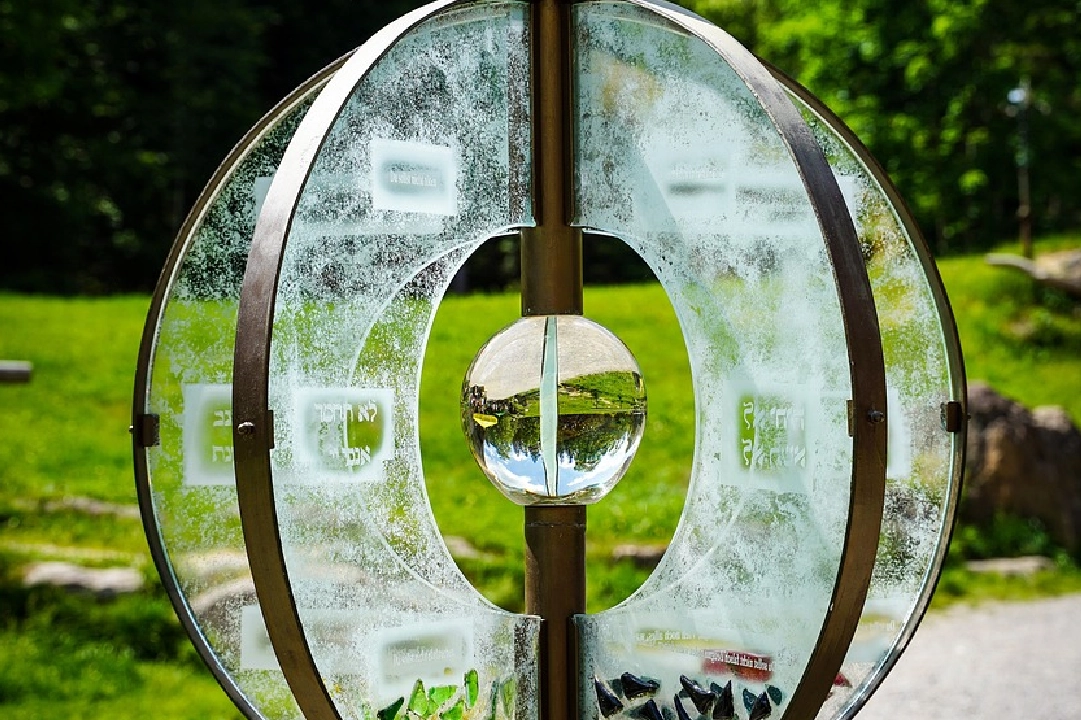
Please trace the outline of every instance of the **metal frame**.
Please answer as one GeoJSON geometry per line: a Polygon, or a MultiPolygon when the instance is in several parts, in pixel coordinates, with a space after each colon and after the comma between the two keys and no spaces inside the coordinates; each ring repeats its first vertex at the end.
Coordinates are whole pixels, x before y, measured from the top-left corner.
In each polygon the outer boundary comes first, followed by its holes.
{"type": "Polygon", "coordinates": [[[835,588],[820,634],[801,680],[793,692],[785,715],[791,719],[814,718],[826,699],[855,632],[863,608],[876,557],[884,503],[887,436],[885,370],[879,327],[874,301],[855,230],[838,185],[819,146],[779,82],[762,63],[725,32],[689,11],[661,0],[625,0],[661,16],[709,45],[735,70],[765,110],[791,154],[800,173],[823,234],[833,269],[847,339],[854,408],[853,439],[853,466],[849,518],[835,588]]]}
{"type": "Polygon", "coordinates": [[[764,63],[777,80],[836,132],[856,155],[886,195],[910,239],[922,266],[942,323],[947,362],[951,376],[951,400],[960,406],[959,428],[943,427],[944,431],[953,433],[955,446],[951,478],[951,493],[945,506],[939,543],[928,572],[930,582],[926,582],[900,638],[880,665],[878,673],[867,686],[855,693],[837,720],[850,720],[877,689],[901,656],[926,613],[938,582],[952,536],[955,514],[962,490],[968,427],[967,389],[963,356],[954,314],[932,254],[907,205],[882,167],[851,129],[820,100],[798,82],[774,66],[764,63]]]}
{"type": "Polygon", "coordinates": [[[402,36],[440,11],[466,4],[471,0],[438,0],[399,18],[375,34],[345,62],[316,99],[294,135],[269,190],[257,223],[241,292],[235,348],[233,396],[234,462],[245,542],[249,550],[249,562],[270,639],[287,682],[306,720],[341,720],[313,660],[292,593],[280,537],[274,500],[270,454],[273,441],[269,403],[269,365],[274,305],[284,249],[299,198],[317,155],[346,101],[370,70],[402,36]]]}
{"type": "MultiPolygon", "coordinates": [[[[284,248],[299,195],[330,128],[357,84],[402,35],[440,11],[466,4],[466,0],[438,0],[391,23],[358,50],[325,87],[302,122],[284,156],[257,223],[242,290],[235,348],[233,399],[235,465],[247,547],[260,549],[248,555],[268,630],[287,681],[308,720],[340,720],[312,659],[291,592],[277,524],[270,465],[269,362],[274,304],[284,248]]],[[[814,716],[825,699],[855,631],[874,564],[881,522],[885,477],[886,422],[885,370],[873,299],[853,225],[836,182],[816,142],[782,88],[765,67],[724,32],[676,6],[650,0],[626,0],[670,21],[708,44],[737,71],[766,110],[796,162],[819,221],[833,266],[847,338],[856,418],[853,441],[853,473],[849,523],[833,598],[816,646],[801,681],[789,701],[788,713],[797,718],[814,716]]],[[[566,258],[580,242],[580,231],[567,225],[568,181],[567,66],[560,64],[569,59],[565,1],[537,0],[534,30],[563,47],[555,64],[539,63],[539,91],[556,103],[538,108],[553,115],[533,118],[545,124],[542,139],[559,127],[560,139],[536,148],[538,167],[538,229],[524,231],[523,311],[526,315],[581,311],[575,296],[573,258],[566,258]]],[[[534,523],[534,527],[579,527],[578,508],[558,523],[534,523]]],[[[550,511],[530,512],[534,520],[550,511]]]]}
{"type": "MultiPolygon", "coordinates": [[[[569,0],[537,0],[533,3],[531,33],[532,85],[533,191],[536,226],[521,230],[521,310],[523,316],[583,314],[582,229],[571,225],[575,181],[574,158],[573,43],[569,0]]],[[[578,720],[578,647],[572,619],[586,610],[585,538],[587,515],[585,506],[536,506],[525,507],[525,610],[544,619],[540,631],[539,703],[541,720],[578,720]]]]}
{"type": "Polygon", "coordinates": [[[192,244],[193,233],[224,184],[251,149],[280,118],[290,112],[315,89],[336,73],[350,56],[346,54],[311,77],[270,110],[234,147],[219,166],[197,199],[178,232],[152,296],[142,334],[135,376],[131,426],[137,495],[143,526],[153,561],[175,612],[201,658],[227,695],[244,715],[254,720],[262,717],[222,666],[194,618],[186,597],[176,583],[176,577],[164,546],[154,507],[152,481],[149,475],[146,453],[147,448],[157,444],[157,438],[140,430],[146,423],[151,370],[163,311],[181,265],[192,244]]]}

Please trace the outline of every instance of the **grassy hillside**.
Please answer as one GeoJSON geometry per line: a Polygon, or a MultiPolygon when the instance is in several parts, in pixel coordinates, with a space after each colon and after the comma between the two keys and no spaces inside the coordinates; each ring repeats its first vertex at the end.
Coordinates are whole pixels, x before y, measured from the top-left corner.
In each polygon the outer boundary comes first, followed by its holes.
{"type": "MultiPolygon", "coordinates": [[[[140,522],[129,513],[135,499],[127,425],[138,341],[147,305],[146,297],[62,300],[0,294],[0,359],[30,360],[35,366],[31,384],[0,386],[0,676],[0,715],[6,717],[212,718],[237,716],[188,645],[159,586],[119,603],[100,604],[50,591],[19,589],[16,575],[30,559],[64,559],[92,565],[138,565],[152,576],[140,522]],[[106,502],[94,509],[76,497],[106,502]]],[[[590,510],[590,608],[607,607],[637,587],[645,573],[629,564],[608,561],[615,542],[663,543],[670,537],[679,515],[693,447],[694,415],[685,350],[670,306],[659,286],[590,289],[586,299],[587,314],[619,335],[639,359],[649,394],[649,419],[643,444],[629,474],[608,499],[590,510]]],[[[480,552],[480,558],[460,560],[464,570],[491,598],[511,608],[521,607],[521,513],[488,484],[473,462],[459,428],[458,390],[477,347],[518,314],[517,296],[497,295],[449,298],[440,309],[426,355],[421,403],[421,437],[434,512],[444,534],[463,537],[480,552]]],[[[1081,313],[1061,295],[1039,289],[1009,270],[992,268],[977,256],[944,258],[939,265],[957,317],[970,380],[985,380],[1002,392],[1029,405],[1060,404],[1081,422],[1081,313]]],[[[953,569],[942,584],[943,597],[1054,591],[1078,586],[1076,571],[1069,569],[1020,584],[986,586],[953,569]]],[[[1053,238],[1039,248],[1060,247],[1077,239],[1053,238]]]]}
{"type": "MultiPolygon", "coordinates": [[[[1081,425],[1081,307],[1060,292],[1039,287],[1018,271],[989,266],[980,255],[943,258],[938,265],[956,315],[969,381],[985,381],[998,391],[1031,407],[1042,405],[1062,405],[1076,424],[1081,425]]],[[[1037,242],[1037,253],[1081,246],[1081,237],[1059,236],[1037,242]]],[[[1014,246],[1005,246],[1000,252],[1019,252],[1014,246]]]]}

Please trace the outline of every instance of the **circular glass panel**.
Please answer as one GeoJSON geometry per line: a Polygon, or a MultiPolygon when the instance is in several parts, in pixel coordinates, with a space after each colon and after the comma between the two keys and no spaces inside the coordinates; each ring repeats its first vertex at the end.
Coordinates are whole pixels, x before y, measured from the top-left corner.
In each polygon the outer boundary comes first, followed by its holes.
{"type": "Polygon", "coordinates": [[[660,564],[637,593],[613,609],[578,619],[581,647],[581,707],[585,717],[727,712],[733,704],[742,718],[787,715],[812,668],[822,693],[828,689],[820,650],[850,540],[865,548],[867,538],[848,535],[860,504],[853,504],[857,459],[851,428],[867,420],[850,414],[860,350],[842,309],[842,295],[859,276],[847,275],[819,221],[825,189],[813,199],[805,181],[808,159],[797,152],[792,128],[765,110],[768,82],[756,92],[718,50],[719,31],[672,9],[647,3],[591,2],[574,5],[577,79],[577,222],[587,229],[620,236],[647,261],[667,291],[682,326],[692,370],[697,413],[695,458],[680,526],[660,564]]]}
{"type": "Polygon", "coordinates": [[[295,718],[301,714],[282,674],[269,641],[255,593],[239,516],[233,469],[232,389],[234,341],[241,284],[259,209],[288,144],[322,84],[339,67],[337,63],[322,72],[262,120],[223,165],[199,201],[178,238],[149,315],[141,353],[140,379],[146,379],[135,398],[137,482],[148,538],[156,564],[176,610],[201,655],[234,702],[248,717],[295,718]]]}
{"type": "Polygon", "coordinates": [[[457,717],[496,708],[498,717],[531,718],[537,713],[535,686],[538,619],[504,612],[483,598],[457,568],[440,535],[427,498],[418,429],[420,371],[430,325],[447,286],[468,255],[488,238],[530,223],[529,188],[528,4],[479,2],[438,9],[389,41],[381,54],[357,53],[366,63],[346,67],[352,81],[330,85],[311,111],[328,124],[306,126],[304,138],[313,154],[288,155],[270,197],[283,187],[296,188],[287,234],[274,236],[282,263],[273,302],[268,384],[274,447],[270,455],[274,506],[288,588],[318,677],[342,717],[457,717]]]}
{"type": "Polygon", "coordinates": [[[783,77],[833,169],[854,219],[876,302],[883,340],[889,403],[889,433],[886,496],[878,555],[863,614],[834,688],[818,718],[852,718],[886,675],[914,632],[927,607],[946,554],[959,493],[965,438],[963,427],[945,428],[946,404],[964,402],[964,377],[956,330],[933,260],[894,190],[867,151],[840,121],[793,81],[783,77]]]}

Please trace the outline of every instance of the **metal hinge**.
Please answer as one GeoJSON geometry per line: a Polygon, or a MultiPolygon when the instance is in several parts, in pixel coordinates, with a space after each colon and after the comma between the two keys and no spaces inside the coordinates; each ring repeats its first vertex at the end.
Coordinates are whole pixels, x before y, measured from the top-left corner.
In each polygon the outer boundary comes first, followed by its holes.
{"type": "Polygon", "coordinates": [[[129,427],[129,431],[132,435],[137,446],[144,448],[154,447],[160,445],[160,417],[156,414],[137,414],[134,419],[134,423],[129,427]]]}
{"type": "Polygon", "coordinates": [[[940,419],[943,430],[953,433],[959,432],[962,429],[965,419],[961,403],[957,401],[951,401],[940,404],[940,419]]]}
{"type": "MultiPolygon", "coordinates": [[[[850,399],[846,401],[848,433],[851,438],[855,433],[855,428],[856,418],[854,401],[850,399]]],[[[886,416],[883,411],[872,408],[867,412],[866,419],[870,424],[878,424],[886,421],[886,416]]]]}

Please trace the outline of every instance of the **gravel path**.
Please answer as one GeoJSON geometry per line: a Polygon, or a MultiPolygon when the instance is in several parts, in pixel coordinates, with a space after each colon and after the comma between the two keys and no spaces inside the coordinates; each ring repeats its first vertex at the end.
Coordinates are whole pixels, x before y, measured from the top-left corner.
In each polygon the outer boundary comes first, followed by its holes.
{"type": "Polygon", "coordinates": [[[897,665],[858,715],[856,720],[906,720],[910,718],[937,718],[943,720],[1081,720],[1081,594],[1017,604],[996,603],[971,607],[956,607],[926,617],[897,665]]]}

